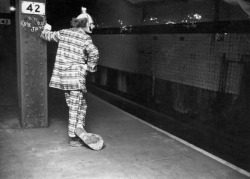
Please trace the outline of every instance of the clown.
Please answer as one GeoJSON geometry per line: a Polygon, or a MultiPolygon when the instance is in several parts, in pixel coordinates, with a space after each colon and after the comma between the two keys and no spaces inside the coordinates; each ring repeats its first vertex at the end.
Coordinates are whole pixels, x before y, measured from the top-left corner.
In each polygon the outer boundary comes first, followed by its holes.
{"type": "Polygon", "coordinates": [[[75,19],[73,19],[73,22],[76,22],[80,20],[87,19],[86,27],[84,27],[84,31],[87,33],[92,33],[92,32],[95,27],[92,17],[86,12],[86,8],[82,7],[82,14],[81,14],[75,19]]]}
{"type": "Polygon", "coordinates": [[[91,34],[94,28],[95,28],[92,17],[86,12],[86,8],[82,7],[82,13],[71,21],[72,28],[59,30],[60,31],[51,31],[51,26],[46,23],[40,37],[46,40],[58,42],[58,48],[53,71],[49,86],[56,89],[64,90],[66,102],[69,108],[69,121],[68,125],[69,145],[74,147],[83,145],[83,143],[95,150],[100,150],[103,146],[103,140],[99,135],[86,132],[84,128],[85,126],[85,119],[87,107],[85,96],[87,91],[86,86],[86,78],[87,72],[95,72],[97,69],[97,64],[99,57],[99,52],[97,48],[93,43],[91,37],[87,34],[91,34]]]}

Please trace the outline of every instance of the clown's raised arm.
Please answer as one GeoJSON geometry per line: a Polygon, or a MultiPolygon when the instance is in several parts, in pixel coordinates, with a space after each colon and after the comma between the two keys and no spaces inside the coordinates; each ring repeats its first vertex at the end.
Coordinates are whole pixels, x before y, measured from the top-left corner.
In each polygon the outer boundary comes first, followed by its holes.
{"type": "Polygon", "coordinates": [[[50,25],[47,23],[46,23],[40,37],[44,39],[44,40],[51,41],[59,42],[60,38],[60,32],[58,31],[52,32],[51,29],[52,29],[51,25],[50,25]]]}

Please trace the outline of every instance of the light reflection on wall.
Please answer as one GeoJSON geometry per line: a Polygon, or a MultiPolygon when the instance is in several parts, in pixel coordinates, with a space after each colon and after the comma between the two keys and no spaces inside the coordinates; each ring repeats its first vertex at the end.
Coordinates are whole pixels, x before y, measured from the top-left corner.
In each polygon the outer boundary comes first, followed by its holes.
{"type": "Polygon", "coordinates": [[[118,20],[113,22],[112,25],[110,22],[110,24],[102,22],[100,22],[96,24],[95,24],[97,28],[110,28],[115,27],[124,28],[131,27],[133,26],[129,23],[125,23],[123,20],[119,19],[118,20]]]}
{"type": "Polygon", "coordinates": [[[195,14],[187,15],[187,17],[182,20],[178,22],[179,21],[175,21],[170,19],[159,18],[155,17],[150,17],[148,18],[143,20],[143,23],[150,24],[170,24],[185,23],[194,23],[198,22],[202,20],[202,16],[196,13],[195,14]]]}
{"type": "Polygon", "coordinates": [[[143,25],[169,24],[191,23],[204,22],[210,22],[214,20],[215,5],[214,1],[183,1],[177,0],[175,1],[165,1],[165,3],[161,3],[145,7],[144,12],[145,16],[143,21],[143,25]]]}
{"type": "Polygon", "coordinates": [[[188,17],[184,19],[180,22],[185,23],[194,23],[199,22],[202,18],[202,16],[196,13],[196,14],[186,16],[188,17]]]}

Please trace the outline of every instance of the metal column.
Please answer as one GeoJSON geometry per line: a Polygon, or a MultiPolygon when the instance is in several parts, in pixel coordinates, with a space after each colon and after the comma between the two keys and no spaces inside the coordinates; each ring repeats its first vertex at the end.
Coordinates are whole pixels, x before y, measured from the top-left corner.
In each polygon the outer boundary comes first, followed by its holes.
{"type": "Polygon", "coordinates": [[[18,86],[19,101],[20,113],[20,123],[23,128],[33,128],[48,127],[48,109],[47,90],[47,57],[46,44],[39,36],[41,32],[44,22],[43,20],[45,16],[45,6],[46,0],[25,0],[27,1],[16,0],[16,19],[17,57],[18,86]]]}

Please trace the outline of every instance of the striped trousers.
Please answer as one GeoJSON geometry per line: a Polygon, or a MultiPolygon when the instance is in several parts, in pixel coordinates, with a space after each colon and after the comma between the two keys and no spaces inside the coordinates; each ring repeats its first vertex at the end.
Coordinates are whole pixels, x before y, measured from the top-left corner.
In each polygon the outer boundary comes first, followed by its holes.
{"type": "Polygon", "coordinates": [[[84,95],[86,94],[79,90],[76,91],[69,91],[65,92],[65,96],[66,102],[69,108],[69,116],[68,131],[69,137],[74,137],[76,136],[75,131],[76,127],[81,127],[82,129],[85,125],[85,119],[87,107],[86,101],[84,95]]]}

